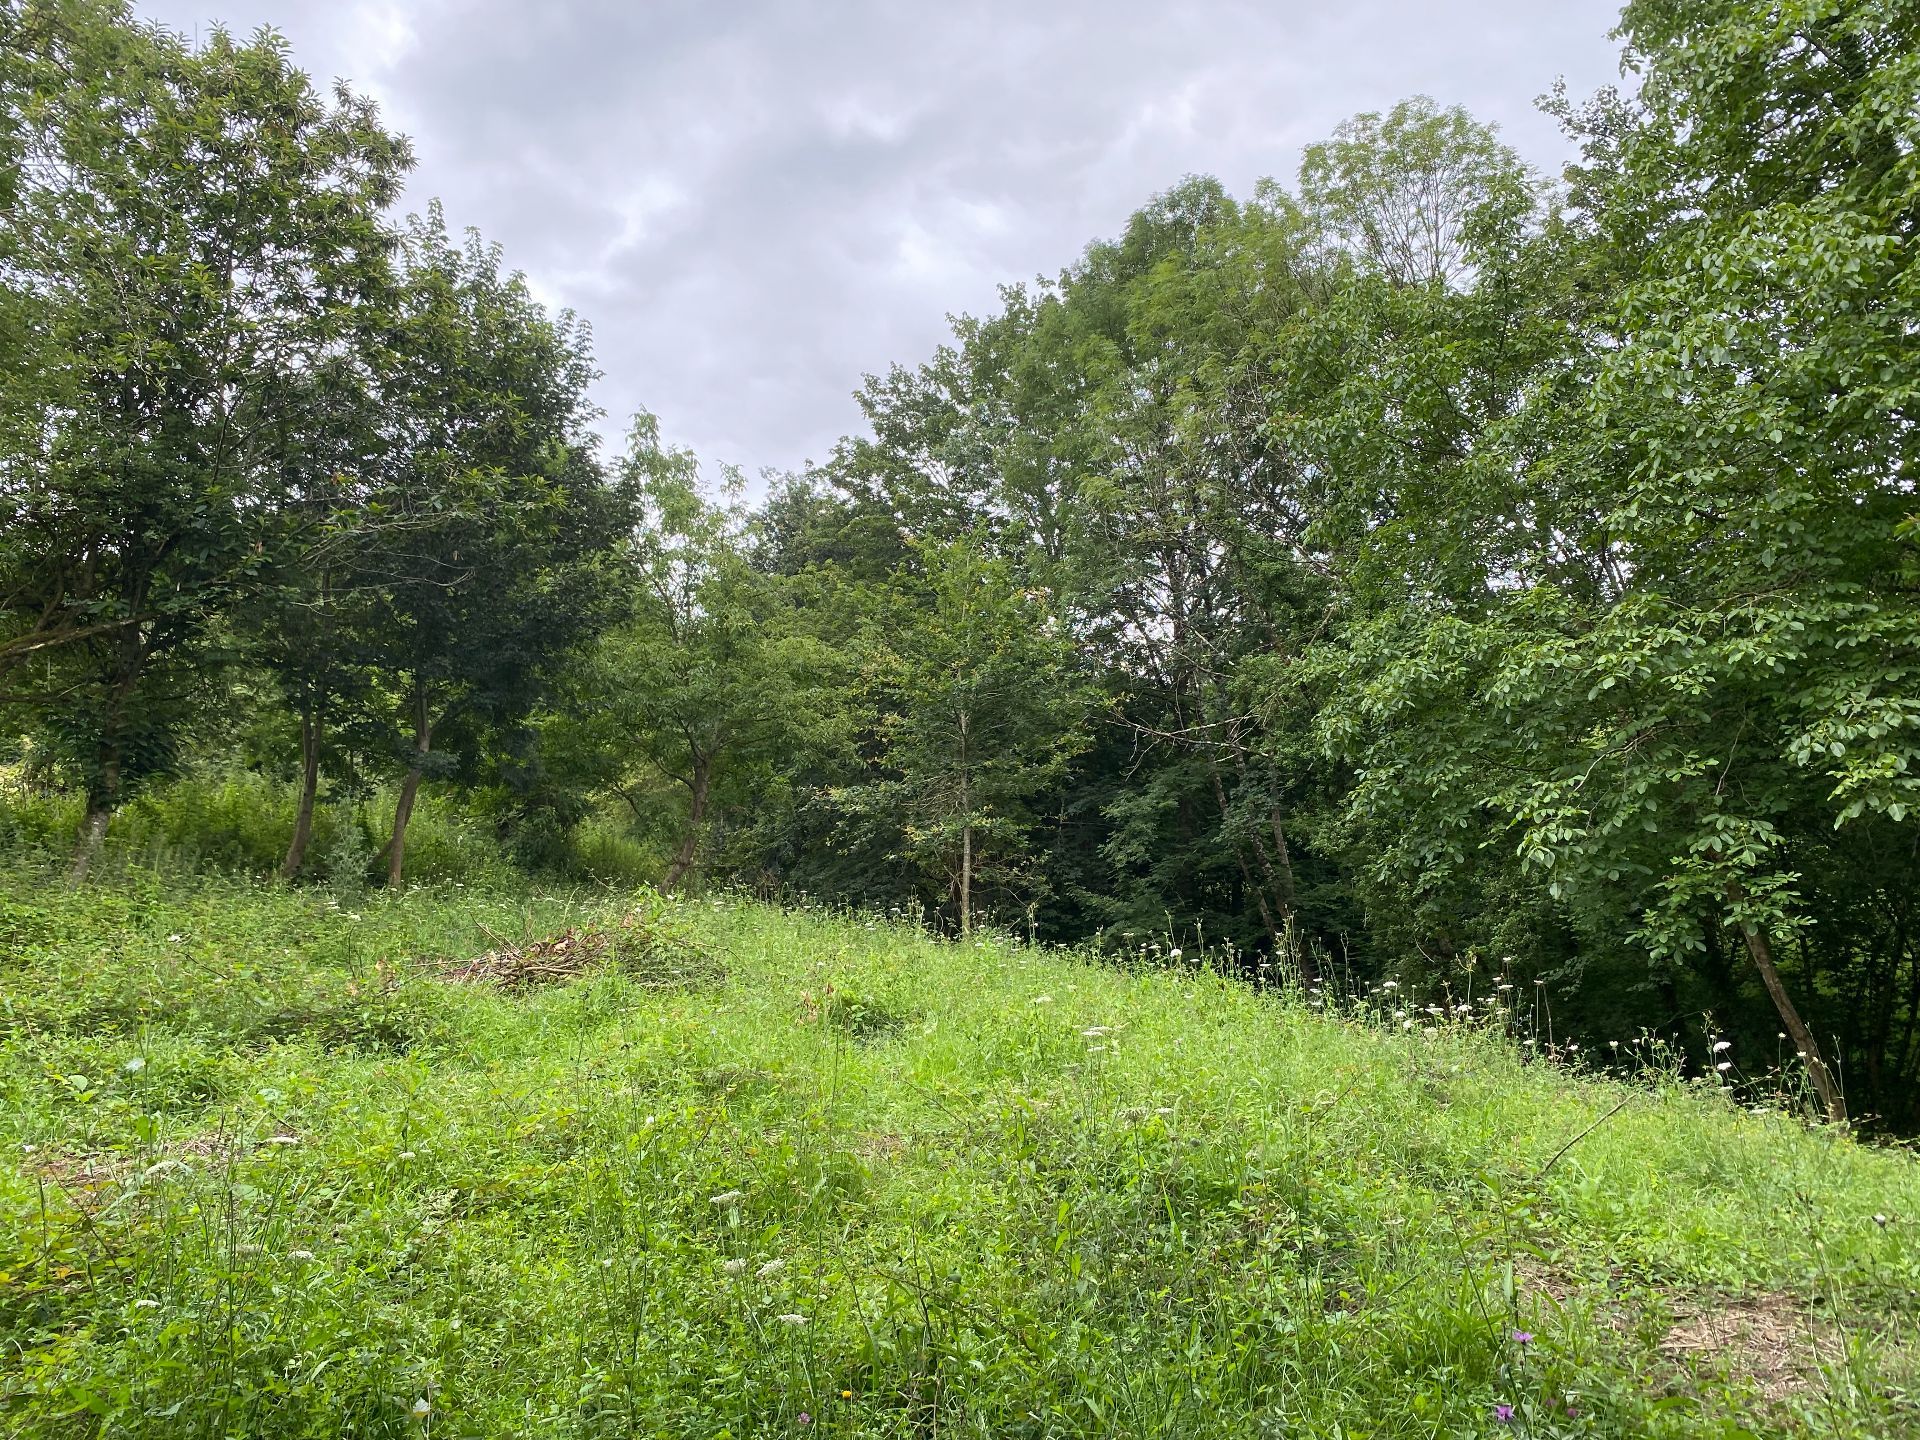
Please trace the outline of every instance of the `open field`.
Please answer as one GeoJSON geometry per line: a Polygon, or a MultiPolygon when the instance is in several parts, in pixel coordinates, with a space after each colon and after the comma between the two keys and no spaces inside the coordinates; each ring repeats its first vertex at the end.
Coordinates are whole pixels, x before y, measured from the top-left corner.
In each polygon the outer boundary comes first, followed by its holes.
{"type": "Polygon", "coordinates": [[[879,920],[797,914],[726,900],[671,907],[647,895],[480,892],[449,885],[351,898],[139,873],[73,893],[17,869],[0,890],[0,1015],[4,1015],[0,1426],[32,1436],[898,1435],[1886,1435],[1914,1434],[1920,1168],[1910,1156],[1737,1108],[1712,1088],[1584,1077],[1532,1063],[1485,1019],[1401,1030],[1359,1002],[1335,1010],[1158,961],[1128,970],[988,939],[955,946],[879,920]]]}

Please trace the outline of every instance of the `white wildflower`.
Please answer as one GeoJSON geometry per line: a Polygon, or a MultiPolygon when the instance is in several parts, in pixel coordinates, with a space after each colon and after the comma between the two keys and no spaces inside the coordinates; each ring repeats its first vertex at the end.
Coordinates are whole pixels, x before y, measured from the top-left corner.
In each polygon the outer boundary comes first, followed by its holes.
{"type": "Polygon", "coordinates": [[[262,1143],[266,1145],[279,1147],[290,1146],[297,1146],[300,1142],[297,1136],[289,1134],[279,1134],[266,1138],[262,1143]]]}
{"type": "Polygon", "coordinates": [[[735,1204],[744,1198],[744,1192],[737,1189],[731,1189],[710,1197],[710,1203],[716,1206],[723,1206],[735,1204]]]}
{"type": "Polygon", "coordinates": [[[1083,1037],[1090,1038],[1102,1038],[1112,1033],[1112,1027],[1095,1025],[1084,1029],[1080,1032],[1083,1037]]]}
{"type": "Polygon", "coordinates": [[[780,1322],[792,1326],[803,1326],[808,1323],[808,1319],[804,1314],[796,1313],[784,1313],[776,1317],[780,1322]]]}
{"type": "Polygon", "coordinates": [[[756,1277],[763,1279],[773,1277],[783,1271],[786,1267],[786,1263],[783,1259],[775,1258],[767,1261],[756,1270],[756,1277]]]}
{"type": "Polygon", "coordinates": [[[147,1062],[144,1058],[136,1056],[128,1060],[122,1068],[127,1074],[137,1074],[145,1068],[147,1062]]]}
{"type": "Polygon", "coordinates": [[[1719,1072],[1723,1074],[1731,1070],[1732,1066],[1731,1062],[1722,1061],[1716,1064],[1715,1069],[1719,1072]]]}
{"type": "Polygon", "coordinates": [[[747,1269],[748,1261],[743,1258],[735,1257],[724,1261],[722,1267],[723,1271],[730,1275],[740,1275],[747,1269]]]}
{"type": "Polygon", "coordinates": [[[1731,1048],[1731,1042],[1723,1039],[1715,1042],[1712,1048],[1715,1054],[1723,1053],[1731,1048]]]}
{"type": "Polygon", "coordinates": [[[1053,996],[1043,994],[1033,997],[1030,1003],[1036,1005],[1054,1004],[1053,996]]]}
{"type": "Polygon", "coordinates": [[[289,1258],[301,1262],[310,1262],[316,1258],[314,1252],[304,1249],[295,1249],[288,1252],[289,1258]]]}

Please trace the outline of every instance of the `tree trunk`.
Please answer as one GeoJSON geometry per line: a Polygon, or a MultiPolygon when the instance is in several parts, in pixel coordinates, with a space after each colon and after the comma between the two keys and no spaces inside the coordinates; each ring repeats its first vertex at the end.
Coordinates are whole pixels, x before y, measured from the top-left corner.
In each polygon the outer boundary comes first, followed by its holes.
{"type": "Polygon", "coordinates": [[[113,811],[117,806],[121,781],[118,745],[108,749],[103,756],[99,776],[87,788],[85,809],[68,878],[69,885],[78,885],[84,881],[103,844],[113,811]]]}
{"type": "Polygon", "coordinates": [[[422,696],[417,707],[414,760],[403,782],[396,806],[392,834],[388,849],[388,887],[398,889],[403,881],[405,841],[406,832],[424,772],[426,758],[430,752],[432,725],[427,716],[425,700],[422,696]]]}
{"type": "Polygon", "coordinates": [[[320,765],[321,733],[319,721],[311,712],[303,712],[301,717],[302,769],[302,787],[290,844],[280,872],[283,880],[292,881],[303,867],[311,835],[320,765]]]}
{"type": "Polygon", "coordinates": [[[100,728],[96,752],[97,770],[87,784],[85,809],[68,878],[70,884],[83,883],[102,846],[112,814],[120,802],[124,779],[122,745],[127,709],[135,693],[147,657],[144,643],[137,627],[129,631],[121,653],[121,670],[107,703],[107,711],[100,728]]]}
{"type": "Polygon", "coordinates": [[[663,891],[673,892],[693,866],[699,850],[709,795],[711,775],[711,759],[696,757],[689,786],[691,800],[687,828],[680,846],[663,878],[661,887],[663,891]]]}
{"type": "Polygon", "coordinates": [[[1822,1056],[1814,1036],[1803,1021],[1788,995],[1774,962],[1770,944],[1764,932],[1743,919],[1738,922],[1757,969],[1796,1048],[1805,1058],[1813,1084],[1832,1123],[1844,1123],[1847,1118],[1844,1099],[1822,1056]]]}
{"type": "Polygon", "coordinates": [[[959,911],[961,934],[963,939],[970,936],[971,887],[973,862],[972,841],[973,827],[969,824],[962,824],[962,860],[960,878],[959,911]]]}

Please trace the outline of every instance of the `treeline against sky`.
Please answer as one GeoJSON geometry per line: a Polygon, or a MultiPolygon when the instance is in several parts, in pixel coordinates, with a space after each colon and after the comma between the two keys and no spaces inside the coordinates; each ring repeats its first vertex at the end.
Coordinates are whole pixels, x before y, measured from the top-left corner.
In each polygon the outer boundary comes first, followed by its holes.
{"type": "Polygon", "coordinates": [[[314,807],[382,794],[381,874],[403,881],[407,820],[421,786],[462,793],[528,867],[583,873],[587,826],[624,830],[665,887],[723,884],[920,913],[955,934],[986,921],[1057,941],[1235,950],[1344,985],[1398,975],[1434,985],[1546,984],[1561,1023],[1592,1046],[1654,1030],[1712,1064],[1711,1038],[1779,1057],[1827,1110],[1920,1124],[1920,533],[1913,479],[1920,281],[1920,4],[1909,0],[1634,0],[1621,17],[1629,90],[1548,100],[1581,155],[1563,177],[1532,174],[1487,126],[1422,99],[1352,121],[1247,200],[1189,177],[1053,280],[1012,287],[928,361],[866,380],[867,431],[807,475],[715,486],[642,415],[617,459],[595,453],[584,328],[544,312],[484,244],[386,218],[408,155],[362,100],[318,97],[274,41],[184,46],[97,0],[0,0],[0,368],[0,699],[26,769],[84,796],[73,869],[82,875],[129,796],[193,765],[249,765],[287,780],[286,876],[306,874],[314,807]]]}

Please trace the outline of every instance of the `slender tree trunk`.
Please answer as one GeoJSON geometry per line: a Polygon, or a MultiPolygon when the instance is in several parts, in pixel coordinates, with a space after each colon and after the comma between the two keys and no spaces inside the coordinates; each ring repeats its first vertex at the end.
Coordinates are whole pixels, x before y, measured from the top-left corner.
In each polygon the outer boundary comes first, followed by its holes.
{"type": "Polygon", "coordinates": [[[403,882],[405,837],[424,772],[426,758],[430,752],[432,725],[427,714],[425,696],[420,696],[417,707],[414,759],[403,782],[397,802],[392,833],[388,849],[388,884],[390,888],[398,889],[403,882]]]}
{"type": "Polygon", "coordinates": [[[121,766],[118,744],[105,748],[97,778],[87,786],[85,809],[68,878],[69,884],[78,885],[84,881],[103,844],[113,811],[117,807],[121,783],[121,766]]]}
{"type": "Polygon", "coordinates": [[[302,786],[290,844],[280,872],[282,879],[292,881],[303,867],[311,835],[319,774],[321,745],[321,727],[318,719],[310,710],[302,712],[301,721],[302,765],[302,786]]]}
{"type": "Polygon", "coordinates": [[[146,656],[144,644],[137,630],[131,631],[122,655],[122,672],[109,698],[98,741],[96,773],[87,785],[86,805],[68,878],[70,884],[77,885],[84,881],[103,844],[113,811],[119,804],[124,780],[122,739],[127,708],[136,690],[146,656]]]}
{"type": "Polygon", "coordinates": [[[962,824],[962,856],[959,904],[961,934],[963,939],[970,936],[971,890],[973,862],[972,836],[974,828],[969,824],[962,824]]]}
{"type": "Polygon", "coordinates": [[[695,757],[689,786],[691,799],[687,827],[681,844],[662,881],[661,890],[672,893],[692,868],[703,836],[704,821],[709,797],[711,774],[711,759],[695,757]]]}
{"type": "Polygon", "coordinates": [[[1788,994],[1774,962],[1771,946],[1764,932],[1742,919],[1739,925],[1757,969],[1796,1048],[1805,1058],[1812,1081],[1831,1121],[1844,1124],[1847,1117],[1844,1099],[1823,1058],[1813,1034],[1803,1021],[1788,994]]]}

